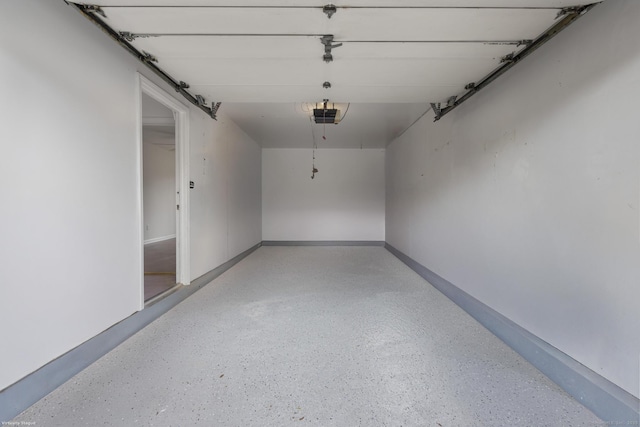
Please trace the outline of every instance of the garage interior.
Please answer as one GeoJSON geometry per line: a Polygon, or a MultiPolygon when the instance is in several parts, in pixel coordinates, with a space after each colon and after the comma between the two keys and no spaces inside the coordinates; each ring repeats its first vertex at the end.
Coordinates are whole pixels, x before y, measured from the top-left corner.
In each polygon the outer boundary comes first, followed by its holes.
{"type": "Polygon", "coordinates": [[[637,22],[640,6],[636,1],[506,0],[353,0],[347,3],[275,1],[157,0],[75,2],[32,0],[0,4],[0,61],[7,86],[1,104],[5,146],[0,181],[7,200],[0,246],[5,263],[0,313],[4,348],[0,384],[1,420],[88,426],[97,422],[278,425],[308,422],[320,425],[589,425],[615,422],[638,423],[640,367],[640,287],[640,137],[635,104],[640,63],[637,22]],[[166,294],[145,294],[146,248],[162,240],[177,250],[166,294]],[[151,209],[148,179],[175,166],[151,209]],[[143,159],[143,145],[153,151],[155,160],[143,159]],[[150,161],[169,165],[151,173],[150,161]]]}

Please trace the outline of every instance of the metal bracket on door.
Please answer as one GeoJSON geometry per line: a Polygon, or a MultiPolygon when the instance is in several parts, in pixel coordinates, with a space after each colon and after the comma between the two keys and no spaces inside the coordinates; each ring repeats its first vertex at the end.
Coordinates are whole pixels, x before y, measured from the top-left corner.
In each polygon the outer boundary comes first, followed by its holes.
{"type": "Polygon", "coordinates": [[[322,11],[327,15],[329,19],[337,12],[337,9],[335,5],[331,4],[328,4],[323,7],[322,11]]]}

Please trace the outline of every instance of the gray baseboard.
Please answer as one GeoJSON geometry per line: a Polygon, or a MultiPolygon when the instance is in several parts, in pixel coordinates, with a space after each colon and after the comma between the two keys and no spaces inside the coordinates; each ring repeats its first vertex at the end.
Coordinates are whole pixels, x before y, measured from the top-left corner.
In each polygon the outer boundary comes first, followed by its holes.
{"type": "Polygon", "coordinates": [[[195,280],[188,286],[184,286],[141,311],[135,313],[49,363],[10,386],[0,392],[0,419],[3,423],[12,419],[123,342],[130,337],[223,273],[261,246],[260,242],[251,248],[195,280]]]}
{"type": "Polygon", "coordinates": [[[261,246],[371,246],[384,247],[386,242],[382,241],[263,241],[261,246]]]}
{"type": "Polygon", "coordinates": [[[622,425],[639,425],[639,414],[640,402],[637,398],[521,327],[406,255],[389,244],[385,244],[386,249],[398,258],[479,322],[577,400],[599,417],[607,422],[622,425]]]}

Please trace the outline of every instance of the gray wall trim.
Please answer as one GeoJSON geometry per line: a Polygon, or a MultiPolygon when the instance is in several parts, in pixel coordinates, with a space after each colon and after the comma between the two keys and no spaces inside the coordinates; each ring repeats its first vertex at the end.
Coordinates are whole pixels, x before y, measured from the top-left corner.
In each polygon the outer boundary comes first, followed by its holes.
{"type": "Polygon", "coordinates": [[[431,284],[479,322],[577,400],[603,420],[628,425],[638,425],[640,401],[634,396],[521,327],[398,250],[386,242],[385,248],[431,284]]]}
{"type": "Polygon", "coordinates": [[[262,244],[264,246],[370,246],[385,247],[385,242],[383,241],[263,241],[262,244]]]}
{"type": "Polygon", "coordinates": [[[261,242],[251,248],[193,281],[190,285],[184,286],[162,299],[140,311],[135,313],[42,367],[0,392],[0,420],[4,422],[9,421],[113,349],[130,337],[236,264],[261,246],[261,242]]]}

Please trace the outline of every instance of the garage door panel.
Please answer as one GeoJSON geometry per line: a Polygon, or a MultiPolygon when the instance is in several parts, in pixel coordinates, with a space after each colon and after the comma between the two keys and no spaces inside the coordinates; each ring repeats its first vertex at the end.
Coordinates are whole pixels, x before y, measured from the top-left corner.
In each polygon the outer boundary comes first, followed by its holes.
{"type": "Polygon", "coordinates": [[[347,9],[331,18],[334,24],[331,34],[335,35],[337,40],[388,40],[453,41],[511,41],[534,38],[552,24],[557,12],[556,10],[540,9],[533,10],[513,9],[347,9]]]}
{"type": "Polygon", "coordinates": [[[477,77],[487,74],[499,65],[493,60],[476,60],[414,59],[412,60],[398,60],[336,61],[332,72],[331,81],[337,84],[360,85],[378,85],[382,86],[391,85],[428,85],[463,86],[470,82],[476,81],[477,77]]]}
{"type": "Polygon", "coordinates": [[[140,7],[114,8],[108,7],[103,9],[107,17],[107,23],[117,30],[141,34],[302,34],[324,34],[328,29],[328,18],[320,11],[315,9],[297,8],[226,8],[178,7],[174,8],[140,7]]]}
{"type": "Polygon", "coordinates": [[[482,43],[444,43],[440,42],[428,43],[395,42],[389,43],[368,43],[346,43],[334,52],[334,56],[339,56],[343,58],[360,59],[379,59],[422,58],[426,59],[445,58],[468,58],[472,59],[483,58],[499,59],[519,48],[514,45],[502,45],[482,43]]]}
{"type": "Polygon", "coordinates": [[[260,59],[269,58],[292,59],[296,58],[317,59],[321,58],[323,53],[323,47],[318,37],[243,37],[229,36],[163,36],[161,37],[138,38],[133,43],[135,47],[152,53],[157,57],[170,58],[213,58],[224,59],[253,58],[260,59]]]}
{"type": "Polygon", "coordinates": [[[248,59],[242,59],[230,61],[221,61],[207,58],[199,59],[195,58],[171,59],[164,60],[160,58],[159,65],[171,74],[180,75],[181,79],[192,85],[209,84],[250,85],[312,85],[317,83],[320,87],[325,78],[325,70],[321,61],[317,63],[312,61],[291,59],[281,60],[268,59],[264,60],[248,59]]]}
{"type": "Polygon", "coordinates": [[[246,85],[195,85],[191,86],[190,91],[203,95],[209,101],[252,103],[277,102],[308,102],[320,100],[327,96],[324,92],[322,88],[316,85],[310,86],[298,85],[246,85]]]}
{"type": "Polygon", "coordinates": [[[108,23],[117,30],[141,34],[281,34],[311,35],[334,34],[337,41],[377,40],[462,41],[506,41],[534,38],[552,23],[558,11],[546,9],[409,9],[400,8],[382,9],[343,9],[330,20],[320,10],[300,8],[182,8],[129,7],[125,8],[105,8],[108,23]]]}
{"type": "Polygon", "coordinates": [[[336,85],[330,92],[316,86],[302,86],[280,85],[267,86],[229,85],[194,85],[189,89],[194,93],[203,95],[208,102],[232,102],[249,103],[282,102],[298,103],[305,102],[321,102],[325,97],[336,102],[369,103],[417,103],[440,102],[453,95],[460,93],[460,88],[456,86],[345,86],[336,85]]]}
{"type": "Polygon", "coordinates": [[[447,60],[441,59],[381,60],[337,60],[329,66],[321,62],[316,63],[303,60],[267,60],[245,59],[229,61],[221,61],[213,59],[170,59],[164,60],[160,59],[159,65],[171,74],[182,75],[181,79],[193,85],[205,84],[254,85],[305,85],[312,86],[316,84],[320,87],[324,81],[346,85],[399,85],[464,85],[477,79],[496,68],[498,64],[492,60],[473,60],[463,59],[447,60]]]}
{"type": "MultiPolygon", "coordinates": [[[[172,58],[210,58],[225,59],[252,58],[261,59],[272,58],[287,59],[302,58],[319,60],[325,51],[318,37],[275,37],[193,36],[163,36],[161,37],[138,38],[132,42],[136,48],[152,53],[155,57],[172,58]]],[[[505,45],[481,43],[410,43],[406,42],[378,43],[365,42],[367,43],[343,43],[345,44],[333,53],[342,57],[355,59],[432,58],[488,58],[497,59],[518,49],[516,45],[505,45]]]]}

